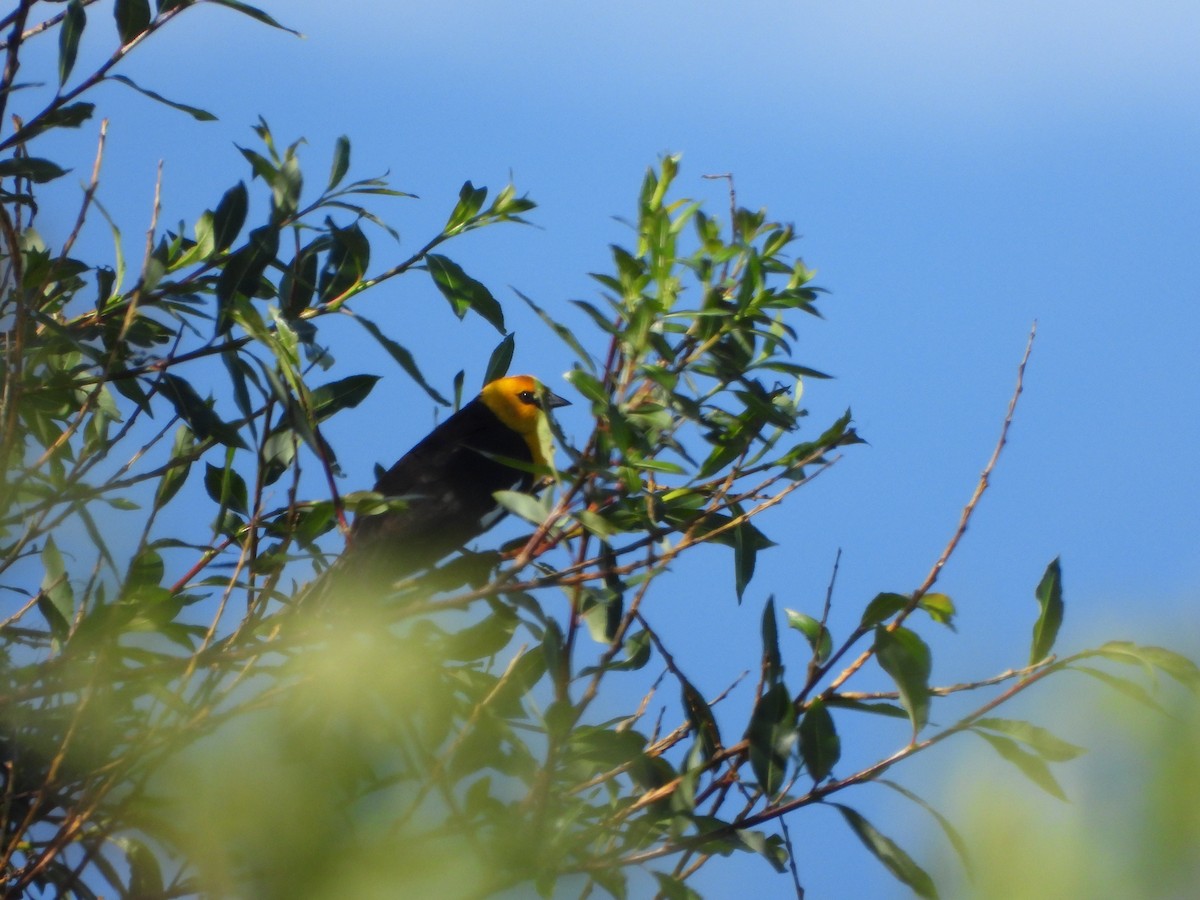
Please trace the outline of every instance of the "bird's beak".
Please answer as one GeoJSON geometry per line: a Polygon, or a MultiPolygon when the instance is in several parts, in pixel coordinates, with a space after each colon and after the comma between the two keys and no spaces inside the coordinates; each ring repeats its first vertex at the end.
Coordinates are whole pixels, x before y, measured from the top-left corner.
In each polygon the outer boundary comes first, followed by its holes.
{"type": "Polygon", "coordinates": [[[543,398],[546,410],[571,405],[570,401],[546,389],[543,398]]]}

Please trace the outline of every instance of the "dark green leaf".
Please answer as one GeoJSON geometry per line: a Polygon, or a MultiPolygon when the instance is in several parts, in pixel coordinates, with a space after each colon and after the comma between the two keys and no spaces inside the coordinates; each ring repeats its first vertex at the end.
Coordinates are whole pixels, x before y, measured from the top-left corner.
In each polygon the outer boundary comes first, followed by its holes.
{"type": "Polygon", "coordinates": [[[1051,772],[1046,762],[1039,756],[1024,750],[1014,741],[1006,737],[973,728],[972,731],[988,742],[1005,759],[1012,763],[1033,782],[1058,799],[1066,801],[1067,797],[1051,772]]]}
{"type": "Polygon", "coordinates": [[[331,246],[324,265],[321,269],[318,285],[319,294],[323,302],[328,303],[336,301],[361,282],[369,265],[370,255],[370,244],[365,234],[356,223],[346,228],[338,228],[331,219],[326,219],[331,246]]]}
{"type": "Polygon", "coordinates": [[[338,137],[336,141],[327,190],[331,190],[339,184],[349,169],[351,144],[347,136],[343,135],[338,137]]]}
{"type": "Polygon", "coordinates": [[[447,222],[444,233],[451,234],[460,230],[470,222],[478,213],[487,195],[486,187],[477,188],[468,180],[461,187],[458,200],[447,222]]]}
{"type": "Polygon", "coordinates": [[[571,330],[557,322],[527,296],[514,288],[514,293],[529,306],[548,327],[575,352],[579,360],[590,368],[594,369],[591,357],[575,337],[571,330]]]}
{"type": "Polygon", "coordinates": [[[201,399],[189,382],[182,378],[171,373],[162,374],[161,393],[174,407],[177,413],[196,435],[201,440],[211,438],[227,446],[246,449],[246,445],[233,426],[221,420],[215,413],[209,403],[201,399]]]}
{"type": "Polygon", "coordinates": [[[244,224],[248,210],[248,192],[244,182],[239,181],[238,184],[226,191],[219,202],[213,214],[213,238],[215,251],[223,251],[232,245],[244,224]]]}
{"type": "Polygon", "coordinates": [[[746,734],[750,749],[750,761],[758,784],[768,797],[774,797],[784,784],[789,756],[796,739],[796,715],[787,687],[781,681],[769,687],[760,697],[753,710],[746,734]]]}
{"type": "Polygon", "coordinates": [[[774,597],[770,595],[764,605],[764,609],[761,620],[762,654],[762,667],[764,682],[770,686],[780,682],[783,676],[784,669],[779,650],[777,625],[775,612],[774,597]]]}
{"type": "Polygon", "coordinates": [[[355,407],[365,399],[379,380],[380,376],[362,374],[347,377],[314,389],[311,394],[314,415],[318,421],[322,421],[342,409],[355,407]]]}
{"type": "Polygon", "coordinates": [[[483,385],[505,376],[509,371],[515,348],[515,334],[510,333],[503,338],[493,351],[489,359],[483,380],[483,385]]]}
{"type": "Polygon", "coordinates": [[[361,324],[381,345],[415,382],[436,402],[444,406],[450,406],[449,401],[428,384],[421,373],[411,353],[384,334],[375,323],[361,316],[356,316],[355,320],[361,324]]]}
{"type": "Polygon", "coordinates": [[[685,678],[681,678],[682,700],[689,721],[705,760],[709,760],[722,745],[718,727],[710,706],[696,688],[685,678]]]}
{"type": "Polygon", "coordinates": [[[227,508],[244,515],[248,514],[248,494],[245,480],[230,466],[220,467],[207,462],[204,481],[207,494],[223,508],[227,508]]]}
{"type": "Polygon", "coordinates": [[[217,117],[211,113],[203,109],[180,102],[171,100],[152,90],[142,87],[126,76],[119,74],[105,76],[109,79],[123,83],[147,97],[172,108],[186,113],[198,121],[216,121],[217,117]]]}
{"type": "Polygon", "coordinates": [[[756,566],[757,553],[765,536],[754,526],[746,521],[733,528],[734,558],[735,590],[738,603],[741,603],[745,589],[753,577],[756,566]]]}
{"type": "Polygon", "coordinates": [[[41,559],[44,573],[40,586],[38,601],[39,610],[47,621],[53,635],[60,640],[66,636],[75,612],[73,590],[68,579],[64,560],[52,537],[47,537],[41,553],[41,559]]]}
{"type": "Polygon", "coordinates": [[[461,267],[447,257],[430,253],[426,258],[426,266],[435,284],[448,301],[457,316],[462,319],[468,310],[474,310],[504,335],[505,329],[503,312],[500,305],[484,285],[467,275],[461,267]]]}
{"type": "Polygon", "coordinates": [[[1035,595],[1040,607],[1040,613],[1034,627],[1030,663],[1037,663],[1049,655],[1052,649],[1062,622],[1064,608],[1062,596],[1061,571],[1060,562],[1057,557],[1048,566],[1036,590],[1035,595]]]}
{"type": "Polygon", "coordinates": [[[145,548],[131,561],[121,593],[123,599],[132,600],[143,599],[156,592],[152,590],[160,586],[165,574],[165,566],[160,554],[152,548],[145,548]]]}
{"type": "Polygon", "coordinates": [[[45,114],[36,117],[0,144],[0,150],[28,142],[35,136],[49,129],[59,127],[78,127],[92,116],[95,104],[81,102],[55,108],[45,114]]]}
{"type": "Polygon", "coordinates": [[[12,177],[22,179],[26,179],[35,183],[44,183],[65,175],[69,170],[63,169],[50,160],[32,157],[15,157],[0,161],[0,177],[12,177]]]}
{"type": "Polygon", "coordinates": [[[832,637],[827,628],[816,619],[806,614],[789,609],[784,609],[789,627],[799,631],[803,634],[813,650],[816,663],[822,663],[829,657],[832,651],[832,637]]]}
{"type": "Polygon", "coordinates": [[[816,697],[811,703],[801,720],[799,727],[800,755],[810,776],[817,782],[824,780],[830,773],[840,758],[840,739],[837,733],[832,716],[821,699],[816,697]]]}
{"type": "Polygon", "coordinates": [[[286,31],[297,36],[302,36],[300,32],[282,25],[273,18],[261,10],[238,0],[208,0],[210,2],[233,9],[262,23],[275,28],[286,31]]]}
{"type": "Polygon", "coordinates": [[[896,593],[887,592],[877,594],[868,605],[863,614],[860,625],[865,628],[872,628],[890,618],[905,607],[909,601],[909,597],[896,593]]]}
{"type": "Polygon", "coordinates": [[[899,690],[901,702],[908,712],[913,725],[914,735],[927,723],[930,702],[929,679],[931,672],[931,654],[925,643],[916,633],[902,627],[890,631],[879,625],[875,630],[874,649],[881,666],[895,681],[899,690]]]}
{"type": "Polygon", "coordinates": [[[447,636],[444,651],[445,658],[452,660],[471,661],[491,657],[508,645],[519,622],[518,615],[507,607],[498,606],[486,618],[451,635],[447,636]]]}
{"type": "Polygon", "coordinates": [[[910,718],[908,714],[901,706],[890,702],[866,702],[841,696],[836,693],[826,698],[827,706],[902,719],[910,718]]]}
{"type": "Polygon", "coordinates": [[[149,0],[116,0],[114,7],[114,16],[122,45],[130,43],[147,29],[151,20],[151,13],[149,0]]]}
{"type": "Polygon", "coordinates": [[[739,829],[734,833],[746,849],[758,854],[768,861],[778,873],[786,873],[788,855],[783,843],[782,835],[767,835],[762,832],[745,829],[739,829]]]}
{"type": "Polygon", "coordinates": [[[171,467],[164,472],[157,487],[153,505],[156,510],[166,505],[177,493],[186,481],[193,461],[192,456],[194,445],[194,438],[189,428],[181,426],[177,431],[171,454],[171,467]]]}
{"type": "Polygon", "coordinates": [[[875,827],[856,811],[840,804],[832,804],[843,816],[847,823],[867,848],[896,878],[909,887],[919,896],[935,900],[938,896],[936,888],[930,876],[901,848],[892,840],[878,831],[875,827]]]}
{"type": "Polygon", "coordinates": [[[70,76],[76,60],[79,41],[86,26],[86,12],[81,0],[70,0],[65,11],[59,34],[59,70],[60,86],[65,84],[70,76]]]}

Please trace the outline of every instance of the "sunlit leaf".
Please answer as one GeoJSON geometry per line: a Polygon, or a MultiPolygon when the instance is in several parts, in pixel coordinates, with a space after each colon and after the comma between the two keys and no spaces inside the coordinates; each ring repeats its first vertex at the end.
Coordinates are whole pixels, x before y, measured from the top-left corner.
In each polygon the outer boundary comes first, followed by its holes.
{"type": "Polygon", "coordinates": [[[1031,664],[1039,662],[1050,654],[1062,622],[1064,606],[1063,606],[1060,562],[1057,557],[1048,566],[1036,590],[1035,595],[1040,608],[1040,613],[1034,627],[1030,660],[1031,664]]]}

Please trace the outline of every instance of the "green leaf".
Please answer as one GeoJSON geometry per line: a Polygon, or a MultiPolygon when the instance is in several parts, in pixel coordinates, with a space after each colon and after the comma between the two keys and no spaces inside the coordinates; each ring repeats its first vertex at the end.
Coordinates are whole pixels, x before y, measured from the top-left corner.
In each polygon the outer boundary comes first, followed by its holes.
{"type": "Polygon", "coordinates": [[[487,187],[475,188],[471,181],[466,181],[460,189],[459,198],[450,216],[444,229],[444,233],[448,235],[462,230],[478,213],[487,195],[487,187]]]}
{"type": "Polygon", "coordinates": [[[331,219],[327,219],[328,234],[331,245],[324,265],[321,269],[318,286],[320,297],[327,304],[336,301],[360,283],[369,265],[370,255],[370,244],[365,234],[356,223],[346,228],[338,228],[331,219]]]}
{"type": "Polygon", "coordinates": [[[41,559],[44,572],[38,596],[37,605],[56,639],[61,640],[67,636],[75,611],[73,590],[68,579],[64,560],[52,536],[48,536],[42,550],[41,559]]]}
{"type": "Polygon", "coordinates": [[[195,443],[191,430],[184,425],[177,430],[170,458],[172,465],[163,474],[156,489],[154,504],[154,510],[162,508],[175,496],[186,481],[193,461],[192,454],[195,443]]]}
{"type": "Polygon", "coordinates": [[[909,714],[913,727],[914,737],[927,722],[930,702],[929,679],[931,672],[931,654],[926,644],[916,633],[902,627],[890,631],[882,626],[876,626],[874,649],[881,666],[894,680],[899,690],[901,702],[909,714]]]}
{"type": "Polygon", "coordinates": [[[450,406],[449,401],[429,385],[420,371],[412,354],[403,347],[385,335],[375,323],[361,316],[355,316],[355,320],[364,327],[414,381],[436,402],[444,406],[450,406]]]}
{"type": "Polygon", "coordinates": [[[79,42],[86,25],[86,12],[81,0],[70,0],[65,11],[59,34],[59,70],[60,86],[65,85],[75,64],[79,42]]]}
{"type": "Polygon", "coordinates": [[[286,31],[298,37],[302,36],[300,32],[282,25],[273,18],[261,10],[238,0],[209,0],[209,2],[232,9],[271,27],[286,31]]]}
{"type": "Polygon", "coordinates": [[[816,619],[806,614],[789,609],[785,609],[788,625],[803,634],[814,652],[815,662],[821,663],[828,659],[832,652],[832,638],[829,630],[816,619]]]}
{"type": "Polygon", "coordinates": [[[200,397],[190,383],[181,377],[170,373],[162,374],[161,394],[174,406],[176,412],[198,438],[202,440],[211,438],[227,446],[246,449],[246,445],[234,427],[220,419],[209,404],[200,397]]]}
{"type": "Polygon", "coordinates": [[[1051,795],[1066,802],[1067,797],[1051,772],[1046,762],[1039,756],[1025,750],[1009,738],[973,728],[971,730],[992,745],[999,755],[1013,764],[1032,781],[1051,795]]]}
{"type": "Polygon", "coordinates": [[[763,541],[767,540],[768,545],[773,544],[756,527],[744,521],[733,529],[735,591],[739,605],[743,598],[744,592],[754,575],[758,550],[763,546],[763,541]]]}
{"type": "Polygon", "coordinates": [[[969,878],[973,877],[974,868],[967,843],[951,822],[942,814],[919,796],[900,785],[888,779],[880,778],[875,781],[892,789],[926,810],[937,822],[958,856],[964,871],[969,878]]]}
{"type": "Polygon", "coordinates": [[[78,127],[85,121],[90,119],[94,111],[94,104],[81,102],[59,107],[36,117],[0,144],[0,150],[26,143],[39,134],[50,129],[58,127],[78,127]]]}
{"type": "Polygon", "coordinates": [[[938,895],[932,879],[909,855],[892,840],[878,831],[874,826],[856,811],[848,807],[836,803],[831,805],[838,809],[847,823],[867,848],[896,878],[909,887],[919,896],[936,900],[938,895]]]}
{"type": "Polygon", "coordinates": [[[839,760],[841,751],[840,740],[831,715],[821,699],[816,697],[811,703],[801,720],[798,731],[800,746],[800,756],[814,782],[819,782],[825,779],[839,760]]]}
{"type": "Polygon", "coordinates": [[[349,169],[350,163],[350,142],[347,136],[343,135],[336,139],[329,180],[327,186],[327,190],[332,190],[339,184],[349,169]]]}
{"type": "Polygon", "coordinates": [[[909,718],[907,711],[900,706],[890,702],[868,702],[847,698],[837,694],[826,697],[826,702],[828,706],[901,719],[909,718]]]}
{"type": "Polygon", "coordinates": [[[975,721],[972,727],[1001,733],[1025,744],[1043,758],[1055,762],[1068,761],[1085,753],[1087,749],[1062,740],[1046,729],[1024,721],[993,717],[985,717],[975,721]]]}
{"type": "Polygon", "coordinates": [[[484,285],[467,275],[463,269],[447,257],[430,253],[426,258],[426,266],[435,284],[448,301],[458,318],[463,318],[468,310],[473,310],[496,328],[501,334],[505,334],[504,316],[500,305],[484,285]]]}
{"type": "Polygon", "coordinates": [[[1079,665],[1069,667],[1074,671],[1080,672],[1098,680],[1115,690],[1165,715],[1170,715],[1166,708],[1159,704],[1147,690],[1137,683],[1101,670],[1079,665]]]}
{"type": "Polygon", "coordinates": [[[783,678],[784,669],[778,643],[778,635],[774,599],[773,595],[766,600],[761,620],[762,654],[762,670],[765,683],[771,685],[778,683],[783,678]]]}
{"type": "Polygon", "coordinates": [[[939,593],[930,593],[922,596],[918,604],[919,608],[925,611],[936,622],[954,630],[953,618],[956,613],[956,609],[953,602],[949,596],[939,593]]]}
{"type": "Polygon", "coordinates": [[[147,589],[155,589],[160,586],[165,575],[165,566],[160,554],[154,548],[144,548],[131,562],[121,589],[122,599],[140,599],[157,592],[147,589]]]}
{"type": "Polygon", "coordinates": [[[486,618],[457,632],[447,636],[443,652],[446,659],[462,661],[470,661],[488,658],[503,650],[511,640],[519,620],[517,614],[506,607],[498,606],[486,618]]]}
{"type": "Polygon", "coordinates": [[[217,117],[204,109],[180,102],[171,100],[152,90],[142,87],[126,76],[121,74],[106,75],[106,79],[121,82],[147,97],[172,108],[186,113],[198,121],[216,121],[217,117]]]}
{"type": "Polygon", "coordinates": [[[226,191],[219,202],[213,214],[213,243],[215,251],[223,251],[232,245],[244,224],[248,210],[248,192],[244,182],[239,181],[238,184],[226,191]]]}
{"type": "Polygon", "coordinates": [[[151,19],[149,0],[116,0],[114,7],[114,14],[120,39],[123,45],[127,45],[144,32],[149,26],[151,19]]]}
{"type": "Polygon", "coordinates": [[[248,493],[245,481],[231,466],[220,467],[207,462],[204,482],[207,493],[223,509],[227,508],[244,515],[248,515],[248,493]]]}
{"type": "Polygon", "coordinates": [[[1062,597],[1061,570],[1059,558],[1055,558],[1048,566],[1036,590],[1035,595],[1040,607],[1040,614],[1034,627],[1030,663],[1036,663],[1046,658],[1051,652],[1062,622],[1064,607],[1062,597]]]}
{"type": "Polygon", "coordinates": [[[687,679],[680,676],[683,704],[704,759],[709,761],[722,745],[719,729],[711,708],[703,696],[687,679]]]}
{"type": "Polygon", "coordinates": [[[746,734],[750,749],[750,761],[758,784],[768,797],[774,797],[784,784],[789,756],[796,739],[796,714],[788,690],[781,681],[767,688],[759,698],[752,713],[746,734]]]}
{"type": "Polygon", "coordinates": [[[494,349],[488,362],[482,384],[486,385],[506,375],[509,371],[515,348],[515,334],[511,333],[504,337],[494,349]]]}
{"type": "Polygon", "coordinates": [[[531,308],[540,319],[562,340],[575,352],[579,360],[584,363],[590,368],[594,368],[591,357],[575,337],[571,330],[556,321],[550,316],[530,298],[518,290],[513,288],[514,293],[531,308]]]}
{"type": "Polygon", "coordinates": [[[518,491],[497,491],[493,496],[500,506],[522,519],[536,525],[542,524],[548,517],[550,513],[548,498],[544,499],[518,491]]]}
{"type": "Polygon", "coordinates": [[[860,624],[864,628],[872,628],[889,619],[906,606],[909,601],[909,597],[896,593],[887,592],[877,594],[868,605],[864,611],[860,624]]]}
{"type": "Polygon", "coordinates": [[[376,375],[362,374],[351,376],[323,385],[312,390],[311,397],[314,415],[318,421],[323,421],[342,409],[357,407],[367,396],[381,377],[376,375]]]}
{"type": "Polygon", "coordinates": [[[0,161],[0,178],[11,177],[28,180],[35,183],[44,183],[65,175],[69,170],[63,169],[55,163],[47,159],[31,157],[15,157],[0,161]]]}
{"type": "Polygon", "coordinates": [[[1152,667],[1160,670],[1195,692],[1200,687],[1200,672],[1195,663],[1177,653],[1155,646],[1141,646],[1125,641],[1110,641],[1088,654],[1128,664],[1140,664],[1148,669],[1152,667]]]}

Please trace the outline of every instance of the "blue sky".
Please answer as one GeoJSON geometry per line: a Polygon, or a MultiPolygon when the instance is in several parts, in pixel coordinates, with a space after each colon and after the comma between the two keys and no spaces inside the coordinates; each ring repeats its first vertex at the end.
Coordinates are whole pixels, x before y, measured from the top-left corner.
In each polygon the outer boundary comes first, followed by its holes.
{"type": "MultiPolygon", "coordinates": [[[[876,591],[912,591],[942,548],[993,447],[1031,322],[1039,332],[1012,438],[966,540],[939,585],[959,606],[959,635],[934,640],[935,678],[963,681],[1023,662],[1035,610],[1031,594],[1046,563],[1062,555],[1068,611],[1060,645],[1072,650],[1112,637],[1195,648],[1200,588],[1200,476],[1192,459],[1200,440],[1200,7],[1184,3],[607,3],[601,7],[543,2],[408,4],[263,0],[261,6],[306,36],[300,40],[217,9],[195,9],[130,59],[126,74],[170,97],[210,108],[221,121],[199,124],[114,85],[104,103],[111,121],[102,200],[131,237],[145,229],[157,159],[164,158],[164,221],[193,218],[247,171],[233,143],[252,144],[251,124],[262,113],[282,143],[303,135],[310,181],[323,180],[334,138],[351,136],[355,174],[390,172],[394,186],[421,196],[381,207],[403,235],[397,261],[437,229],[464,179],[498,188],[509,178],[538,202],[534,228],[492,229],[452,246],[450,254],[507,302],[510,284],[552,310],[597,294],[586,272],[604,270],[608,243],[627,237],[613,217],[631,215],[643,170],[665,151],[684,155],[678,190],[724,210],[723,188],[700,175],[733,172],[740,202],[797,223],[800,253],[830,291],[823,322],[802,322],[799,359],[838,378],[806,385],[814,428],[851,406],[866,440],[764,525],[785,548],[763,557],[744,607],[682,574],[677,602],[704,614],[680,661],[713,694],[755,658],[761,600],[774,593],[781,606],[817,611],[836,550],[843,550],[833,624],[850,623],[876,591]]],[[[418,274],[368,295],[359,308],[404,342],[409,334],[429,377],[444,387],[460,367],[475,385],[496,335],[477,321],[453,326],[430,283],[418,274]]],[[[434,414],[427,400],[371,348],[346,344],[339,370],[387,374],[338,450],[353,487],[368,485],[373,462],[389,462],[424,433],[434,414]]],[[[854,895],[904,896],[828,811],[817,810],[793,821],[810,897],[854,895]]],[[[512,302],[518,371],[533,371],[557,389],[569,357],[512,302]]],[[[862,795],[877,824],[918,854],[932,844],[927,819],[862,795]]],[[[701,885],[718,897],[750,878],[765,893],[788,889],[762,863],[722,861],[701,885]]],[[[914,783],[935,797],[937,770],[966,757],[953,745],[915,766],[914,783]]],[[[561,417],[568,434],[585,430],[579,407],[561,417]]],[[[374,244],[379,268],[387,264],[387,238],[374,244]]]]}

